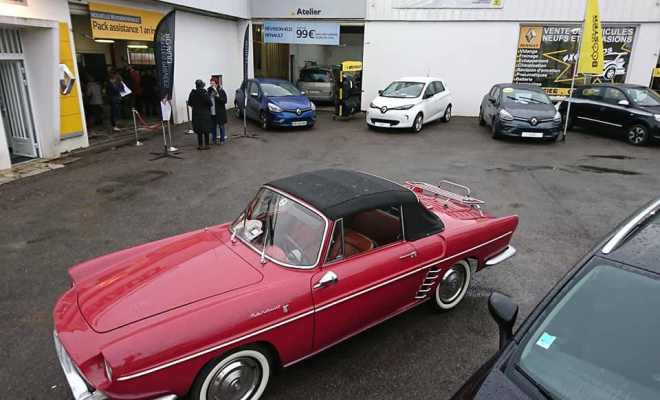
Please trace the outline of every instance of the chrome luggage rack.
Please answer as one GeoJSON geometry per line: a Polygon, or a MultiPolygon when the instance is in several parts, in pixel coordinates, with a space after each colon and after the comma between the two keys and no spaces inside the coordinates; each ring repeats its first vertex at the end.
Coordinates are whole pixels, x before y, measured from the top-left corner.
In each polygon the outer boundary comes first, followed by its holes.
{"type": "Polygon", "coordinates": [[[443,179],[437,186],[422,182],[405,181],[405,183],[411,187],[420,189],[425,192],[433,193],[437,197],[439,196],[447,199],[443,205],[446,209],[448,206],[448,202],[453,201],[477,209],[483,218],[483,213],[480,206],[486,203],[484,201],[471,197],[471,190],[466,186],[454,183],[443,179]],[[457,188],[465,192],[465,194],[461,194],[445,188],[449,186],[450,187],[457,188]]]}

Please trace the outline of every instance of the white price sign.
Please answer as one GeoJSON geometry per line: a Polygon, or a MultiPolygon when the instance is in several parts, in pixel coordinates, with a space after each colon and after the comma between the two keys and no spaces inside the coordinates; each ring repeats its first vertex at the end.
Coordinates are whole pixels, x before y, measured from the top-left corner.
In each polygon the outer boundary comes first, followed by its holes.
{"type": "Polygon", "coordinates": [[[264,43],[304,44],[331,45],[339,45],[339,41],[340,27],[339,23],[322,23],[302,21],[264,21],[264,43]]]}

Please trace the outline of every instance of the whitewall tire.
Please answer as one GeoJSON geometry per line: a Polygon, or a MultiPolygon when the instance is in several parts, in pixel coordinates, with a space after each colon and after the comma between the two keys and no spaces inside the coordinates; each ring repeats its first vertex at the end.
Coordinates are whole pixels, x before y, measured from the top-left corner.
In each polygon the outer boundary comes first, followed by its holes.
{"type": "Polygon", "coordinates": [[[449,311],[457,306],[463,299],[468,289],[471,279],[471,270],[469,262],[465,260],[459,261],[443,272],[440,272],[439,282],[434,292],[432,301],[430,302],[434,309],[441,312],[449,311]]]}
{"type": "Polygon", "coordinates": [[[272,360],[268,351],[259,346],[247,346],[217,357],[206,365],[199,374],[192,388],[190,400],[257,400],[261,398],[267,386],[272,373],[272,360]]]}

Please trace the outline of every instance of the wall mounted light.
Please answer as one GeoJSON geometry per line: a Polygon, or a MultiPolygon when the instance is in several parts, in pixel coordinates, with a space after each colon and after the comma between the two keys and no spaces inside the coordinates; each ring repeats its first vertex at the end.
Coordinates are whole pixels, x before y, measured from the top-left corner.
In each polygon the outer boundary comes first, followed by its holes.
{"type": "Polygon", "coordinates": [[[114,43],[114,40],[106,39],[95,39],[94,41],[98,43],[110,43],[110,44],[114,43]]]}
{"type": "Polygon", "coordinates": [[[147,49],[148,47],[148,45],[127,45],[127,48],[136,49],[147,49]]]}

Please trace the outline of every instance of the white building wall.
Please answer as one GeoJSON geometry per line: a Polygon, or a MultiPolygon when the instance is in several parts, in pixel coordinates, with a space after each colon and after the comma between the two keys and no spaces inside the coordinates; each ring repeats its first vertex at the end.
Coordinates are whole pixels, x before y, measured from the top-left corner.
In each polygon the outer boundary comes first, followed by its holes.
{"type": "Polygon", "coordinates": [[[214,13],[223,14],[227,16],[244,19],[250,19],[250,11],[249,0],[159,0],[162,2],[206,11],[214,13]]]}
{"type": "MultiPolygon", "coordinates": [[[[196,79],[202,79],[207,85],[212,75],[218,74],[223,76],[223,87],[228,97],[227,109],[233,107],[235,91],[241,84],[243,77],[243,37],[248,21],[234,21],[178,11],[176,12],[174,91],[173,95],[174,123],[182,123],[187,121],[186,106],[186,101],[196,79]]],[[[252,50],[250,48],[248,67],[249,77],[254,77],[252,50]]]]}

